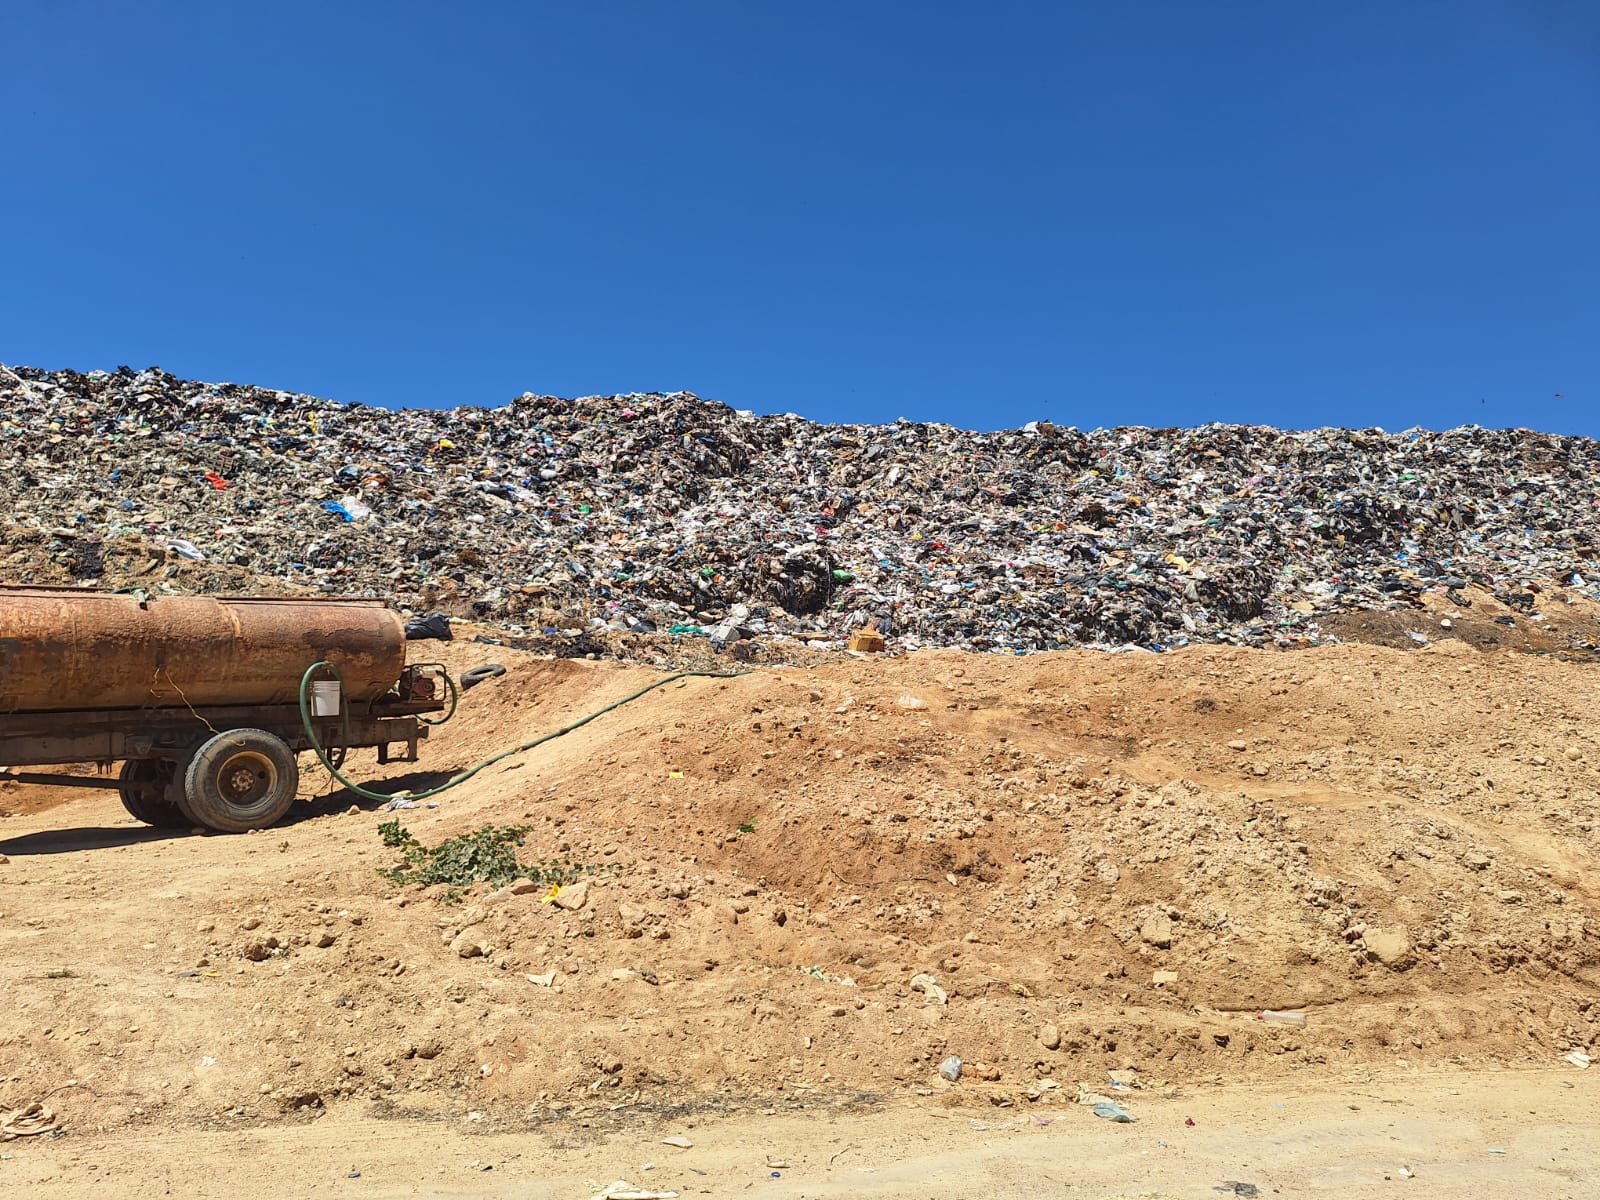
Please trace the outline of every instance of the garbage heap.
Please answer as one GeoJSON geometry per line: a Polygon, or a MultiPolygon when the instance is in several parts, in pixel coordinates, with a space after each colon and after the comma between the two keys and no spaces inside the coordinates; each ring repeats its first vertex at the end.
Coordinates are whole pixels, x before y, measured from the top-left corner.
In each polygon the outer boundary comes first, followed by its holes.
{"type": "Polygon", "coordinates": [[[1322,642],[1326,614],[1413,604],[1424,591],[1481,586],[1524,611],[1551,589],[1600,597],[1600,445],[1591,439],[1468,426],[1443,432],[1324,429],[1301,431],[1234,425],[1082,431],[1044,422],[992,433],[903,420],[883,426],[818,424],[794,415],[760,416],[680,393],[562,399],[525,393],[503,408],[382,409],[250,386],[180,380],[157,369],[81,373],[0,367],[0,579],[191,591],[255,589],[391,597],[401,608],[475,617],[536,633],[603,629],[837,639],[873,620],[892,645],[1027,651],[1077,646],[1163,648],[1195,642],[1288,645],[1322,642]]]}

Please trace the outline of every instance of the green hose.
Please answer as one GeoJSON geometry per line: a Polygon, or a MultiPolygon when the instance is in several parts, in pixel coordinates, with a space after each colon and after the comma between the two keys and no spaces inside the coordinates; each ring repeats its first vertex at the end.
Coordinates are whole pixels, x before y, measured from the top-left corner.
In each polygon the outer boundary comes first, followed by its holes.
{"type": "MultiPolygon", "coordinates": [[[[363,798],[388,802],[400,794],[409,799],[424,799],[452,789],[494,764],[571,732],[616,709],[670,682],[688,677],[735,678],[751,673],[747,671],[722,672],[682,671],[666,676],[560,729],[502,752],[458,774],[440,786],[420,792],[387,794],[371,791],[351,782],[330,760],[313,727],[309,701],[310,685],[316,672],[325,671],[342,685],[342,678],[336,666],[324,660],[313,664],[302,677],[299,694],[300,713],[307,738],[323,766],[347,789],[363,798]]],[[[444,717],[427,724],[443,724],[455,712],[457,695],[456,683],[445,675],[451,691],[451,707],[444,717]]],[[[341,703],[345,741],[349,741],[348,706],[341,703]]]]}

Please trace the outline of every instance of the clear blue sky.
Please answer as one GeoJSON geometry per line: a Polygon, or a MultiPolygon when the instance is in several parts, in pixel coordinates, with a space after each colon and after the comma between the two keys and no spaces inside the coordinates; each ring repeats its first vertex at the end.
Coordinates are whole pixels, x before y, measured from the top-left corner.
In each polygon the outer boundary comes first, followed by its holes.
{"type": "Polygon", "coordinates": [[[0,362],[85,369],[130,365],[389,405],[502,404],[524,390],[564,395],[682,389],[762,412],[795,411],[818,420],[938,420],[991,429],[1042,417],[1069,424],[1516,425],[1600,435],[1600,4],[1592,0],[1365,0],[1329,6],[1266,0],[1066,3],[687,0],[189,3],[123,0],[6,0],[0,7],[0,362]]]}

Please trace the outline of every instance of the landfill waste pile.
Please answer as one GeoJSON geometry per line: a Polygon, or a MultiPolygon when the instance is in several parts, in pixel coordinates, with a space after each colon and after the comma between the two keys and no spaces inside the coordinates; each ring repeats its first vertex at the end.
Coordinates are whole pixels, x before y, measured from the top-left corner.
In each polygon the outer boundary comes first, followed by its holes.
{"type": "Polygon", "coordinates": [[[1535,620],[1549,598],[1600,597],[1600,448],[1593,439],[1467,426],[1444,432],[1206,426],[1083,431],[1042,421],[1009,431],[974,432],[939,424],[824,425],[794,415],[760,416],[682,393],[564,399],[524,394],[505,407],[391,411],[251,386],[185,381],[156,369],[86,373],[0,366],[0,460],[9,502],[0,515],[0,576],[10,581],[201,592],[255,588],[392,598],[402,609],[496,622],[518,633],[634,632],[832,644],[871,624],[894,650],[934,645],[1017,652],[1083,646],[1160,650],[1197,642],[1289,647],[1336,640],[1329,616],[1416,606],[1427,592],[1458,598],[1470,587],[1535,620]]]}

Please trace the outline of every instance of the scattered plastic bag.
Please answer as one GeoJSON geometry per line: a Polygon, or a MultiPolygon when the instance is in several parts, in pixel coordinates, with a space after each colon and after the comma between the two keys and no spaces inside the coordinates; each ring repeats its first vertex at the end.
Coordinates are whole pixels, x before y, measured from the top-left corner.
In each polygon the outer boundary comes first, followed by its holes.
{"type": "Polygon", "coordinates": [[[449,617],[439,612],[435,612],[426,617],[413,618],[405,623],[405,636],[407,640],[454,640],[449,617]]]}

